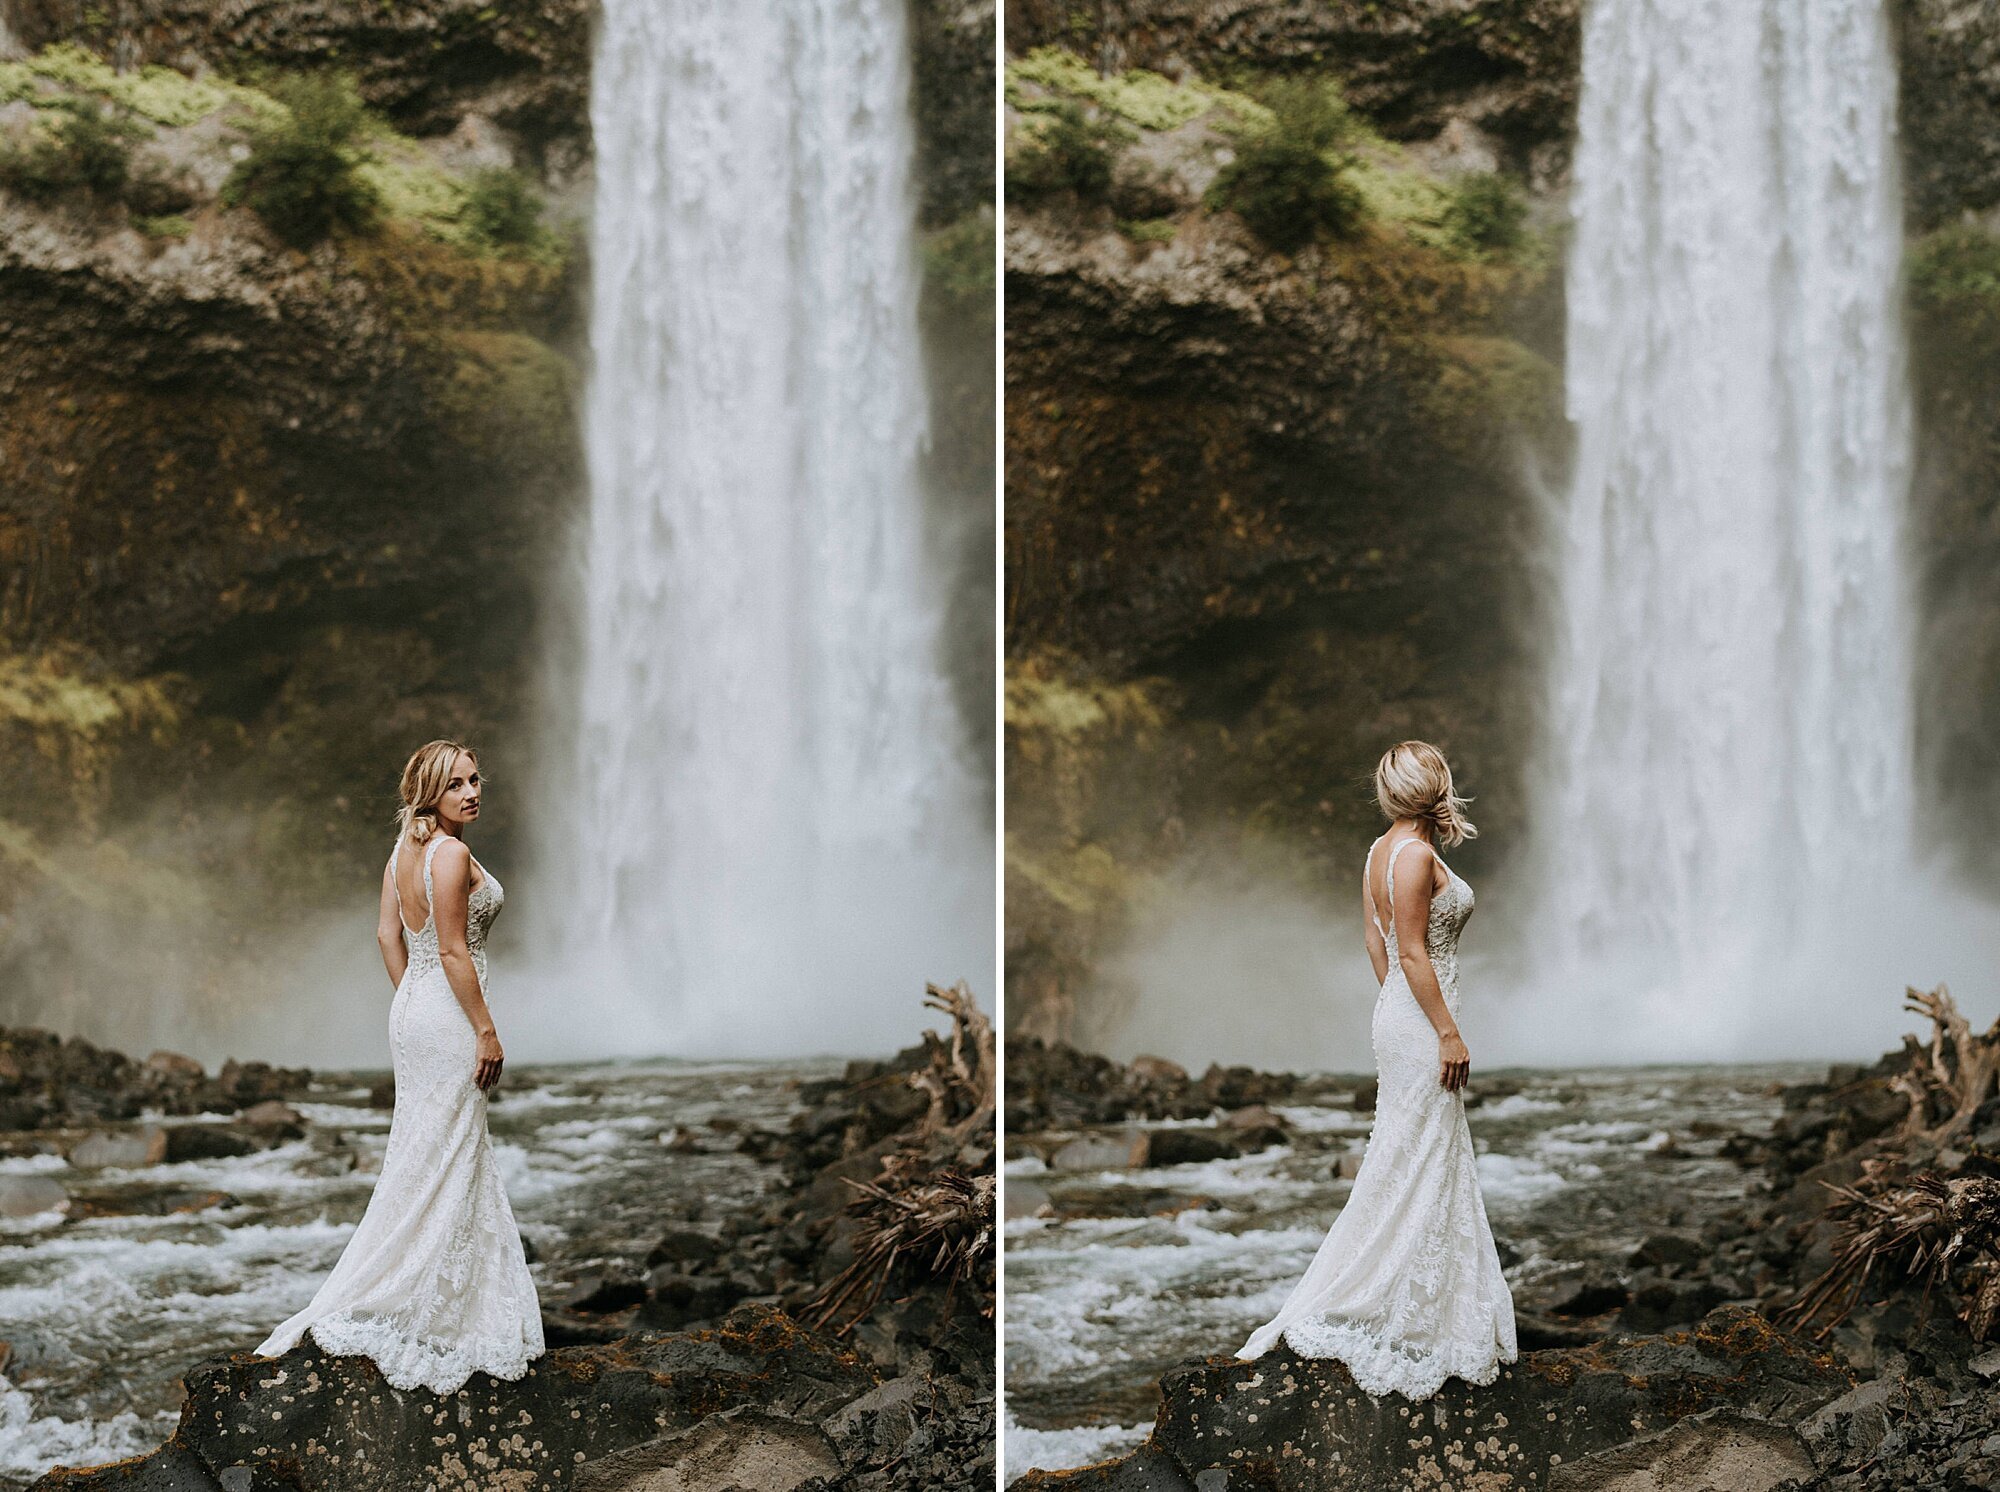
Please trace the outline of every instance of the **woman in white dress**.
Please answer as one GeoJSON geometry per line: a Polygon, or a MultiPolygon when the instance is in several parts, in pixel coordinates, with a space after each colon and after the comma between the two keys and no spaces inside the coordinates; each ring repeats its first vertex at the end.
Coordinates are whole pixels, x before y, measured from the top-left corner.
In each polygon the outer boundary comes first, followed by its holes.
{"type": "Polygon", "coordinates": [[[1376,1114],[1352,1191],[1307,1270],[1274,1318],[1254,1333],[1236,1357],[1257,1359],[1281,1337],[1302,1358],[1339,1358],[1366,1393],[1427,1399],[1452,1375],[1485,1385],[1518,1356],[1513,1307],[1481,1197],[1462,1093],[1471,1061],[1457,1024],[1457,942],[1474,903],[1470,886],[1444,865],[1437,852],[1475,835],[1441,752],[1414,740],[1392,747],[1378,763],[1374,787],[1390,828],[1370,849],[1363,877],[1364,938],[1380,989],[1371,1030],[1379,1080],[1376,1114]]]}
{"type": "Polygon", "coordinates": [[[453,1392],[475,1371],[518,1380],[545,1348],[537,1295],[488,1138],[486,1097],[500,1077],[504,1056],[487,1003],[486,933],[504,898],[500,883],[468,852],[463,831],[479,812],[482,783],[475,755],[457,742],[438,740],[419,748],[402,771],[398,839],[382,881],[378,941],[395,993],[389,1020],[396,1097],[381,1171],[363,1217],[332,1272],[307,1307],[279,1326],[257,1350],[261,1356],[287,1352],[308,1332],[329,1354],[369,1356],[395,1388],[453,1392]]]}

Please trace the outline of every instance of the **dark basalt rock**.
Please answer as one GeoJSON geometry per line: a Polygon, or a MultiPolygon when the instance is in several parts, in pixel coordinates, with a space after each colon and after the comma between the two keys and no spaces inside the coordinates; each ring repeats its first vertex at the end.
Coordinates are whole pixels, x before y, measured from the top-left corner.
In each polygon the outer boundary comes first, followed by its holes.
{"type": "Polygon", "coordinates": [[[805,1435],[875,1386],[876,1377],[859,1359],[769,1308],[745,1307],[716,1330],[677,1336],[635,1335],[605,1346],[557,1349],[535,1363],[525,1378],[511,1384],[478,1374],[455,1394],[396,1390],[365,1357],[330,1357],[306,1346],[273,1361],[242,1354],[209,1360],[189,1374],[181,1424],[169,1446],[141,1460],[83,1472],[55,1471],[34,1485],[39,1489],[142,1489],[146,1492],[437,1492],[558,1489],[575,1485],[581,1469],[627,1449],[691,1431],[730,1412],[748,1410],[805,1435]]]}
{"type": "Polygon", "coordinates": [[[1852,1381],[1829,1357],[1745,1308],[1718,1309],[1692,1330],[1526,1354],[1484,1388],[1454,1378],[1430,1399],[1414,1406],[1397,1394],[1375,1400],[1358,1388],[1343,1363],[1304,1360],[1282,1348],[1253,1363],[1223,1357],[1187,1365],[1162,1380],[1163,1406],[1147,1447],[1122,1463],[1073,1473],[1032,1473],[1013,1484],[1018,1489],[1071,1487],[1178,1492],[1255,1488],[1262,1492],[1381,1492],[1402,1488],[1472,1486],[1495,1492],[1547,1488],[1558,1468],[1718,1407],[1785,1424],[1846,1391],[1852,1381]]]}

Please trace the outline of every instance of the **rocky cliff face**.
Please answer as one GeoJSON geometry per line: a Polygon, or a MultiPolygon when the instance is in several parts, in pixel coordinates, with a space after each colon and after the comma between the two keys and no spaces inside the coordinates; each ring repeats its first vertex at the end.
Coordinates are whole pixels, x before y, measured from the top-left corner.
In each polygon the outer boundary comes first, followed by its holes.
{"type": "MultiPolygon", "coordinates": [[[[1015,59],[1010,78],[1013,150],[1032,153],[1042,116],[1079,97],[1129,131],[1102,203],[1054,193],[1009,206],[1007,261],[1009,1009],[1017,1030],[1073,1034],[1080,1004],[1117,999],[1095,970],[1149,879],[1196,840],[1278,841],[1316,873],[1360,856],[1374,812],[1354,786],[1386,739],[1421,735],[1445,743],[1470,789],[1515,803],[1522,744],[1531,730],[1531,474],[1565,459],[1559,405],[1560,318],[1550,200],[1533,201],[1523,172],[1554,172],[1566,138],[1547,74],[1441,85],[1431,21],[1390,24],[1361,7],[1162,6],[1111,12],[1079,45],[1180,69],[1178,82],[1136,71],[1106,80],[1052,48],[1015,59]],[[1364,117],[1352,172],[1365,220],[1349,234],[1280,254],[1209,191],[1235,148],[1231,115],[1253,107],[1199,70],[1252,60],[1321,77],[1363,57],[1377,86],[1345,90],[1364,117]],[[1454,194],[1501,171],[1532,225],[1504,247],[1469,242],[1455,227],[1454,194]]],[[[1503,44],[1482,25],[1458,26],[1465,47],[1503,44]]],[[[1028,8],[1028,38],[1064,31],[1028,8]]]]}

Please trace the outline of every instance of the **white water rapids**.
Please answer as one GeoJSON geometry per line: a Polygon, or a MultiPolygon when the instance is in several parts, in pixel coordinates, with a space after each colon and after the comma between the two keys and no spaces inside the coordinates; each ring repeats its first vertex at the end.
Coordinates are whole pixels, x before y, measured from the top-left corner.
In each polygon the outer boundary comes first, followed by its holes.
{"type": "Polygon", "coordinates": [[[877,1050],[903,1044],[921,1021],[923,981],[964,979],[992,999],[991,846],[940,654],[941,587],[934,581],[918,465],[928,429],[920,345],[905,0],[794,0],[770,6],[611,0],[604,6],[592,84],[597,180],[592,256],[595,291],[587,426],[590,502],[568,768],[543,787],[536,885],[537,1049],[724,1054],[877,1050]]]}

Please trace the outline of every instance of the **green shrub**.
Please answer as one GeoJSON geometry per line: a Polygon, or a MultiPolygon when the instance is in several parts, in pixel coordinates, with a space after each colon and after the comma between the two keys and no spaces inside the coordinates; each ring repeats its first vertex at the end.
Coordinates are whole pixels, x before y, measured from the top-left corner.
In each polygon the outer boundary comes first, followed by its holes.
{"type": "Polygon", "coordinates": [[[1360,131],[1334,84],[1282,78],[1265,86],[1260,99],[1271,111],[1272,122],[1249,124],[1236,131],[1236,156],[1213,181],[1207,198],[1210,208],[1236,211],[1255,234],[1276,250],[1291,252],[1323,234],[1350,235],[1366,216],[1362,195],[1349,176],[1357,160],[1352,147],[1360,131]]]}
{"type": "Polygon", "coordinates": [[[1066,99],[1041,116],[1045,124],[1007,163],[1005,181],[1007,198],[1024,202],[1067,193],[1084,202],[1102,202],[1109,196],[1117,152],[1136,137],[1132,131],[1109,119],[1089,116],[1080,104],[1066,99]]]}
{"type": "Polygon", "coordinates": [[[270,91],[288,110],[284,118],[251,125],[251,151],[225,182],[224,201],[248,206],[281,238],[299,248],[309,247],[336,232],[363,232],[374,226],[380,214],[380,194],[356,169],[371,156],[361,142],[373,124],[351,80],[335,75],[315,75],[283,80],[270,91]]]}
{"type": "Polygon", "coordinates": [[[1522,192],[1510,178],[1498,173],[1479,173],[1464,174],[1453,184],[1441,224],[1451,241],[1470,252],[1504,254],[1519,248],[1524,241],[1527,204],[1522,192]]]}
{"type": "Polygon", "coordinates": [[[1170,216],[1118,220],[1117,229],[1130,240],[1136,243],[1168,243],[1173,241],[1177,234],[1177,223],[1170,216]]]}
{"type": "Polygon", "coordinates": [[[927,234],[922,243],[923,262],[927,280],[953,302],[990,305],[995,285],[995,220],[990,208],[981,208],[927,234]]]}
{"type": "Polygon", "coordinates": [[[151,238],[173,240],[184,240],[193,232],[193,223],[183,214],[166,214],[155,216],[135,215],[132,220],[134,226],[142,233],[151,238]]]}
{"type": "Polygon", "coordinates": [[[520,172],[504,167],[489,167],[476,170],[467,181],[465,199],[460,216],[471,241],[494,250],[528,249],[540,245],[546,235],[542,225],[543,202],[539,194],[520,172]]]}
{"type": "Polygon", "coordinates": [[[85,191],[102,198],[116,198],[130,178],[130,142],[145,131],[127,115],[111,113],[92,100],[73,100],[65,104],[60,118],[25,146],[8,148],[0,157],[0,183],[31,199],[50,200],[75,191],[85,191]]]}

